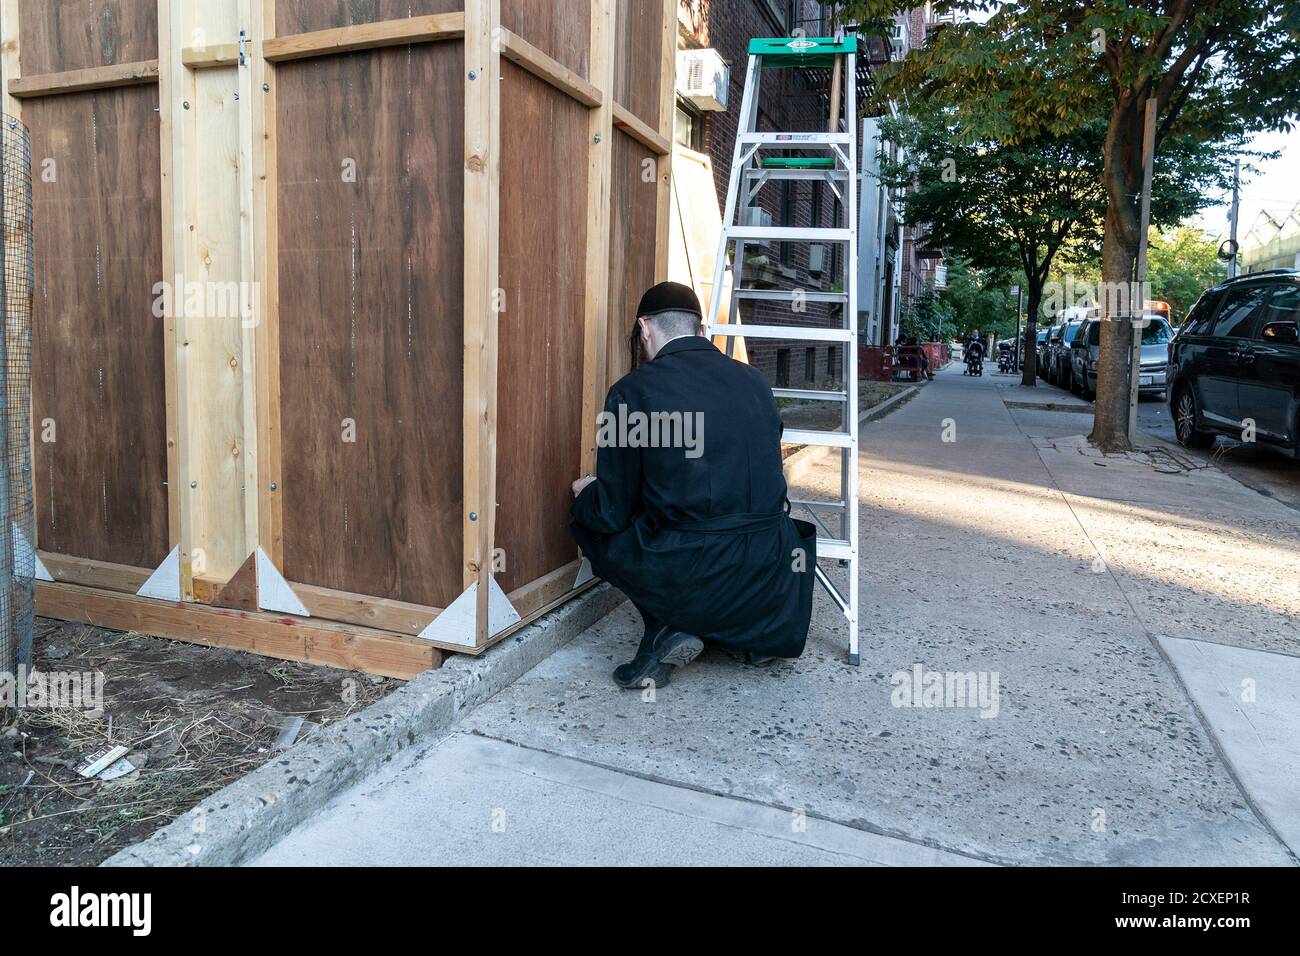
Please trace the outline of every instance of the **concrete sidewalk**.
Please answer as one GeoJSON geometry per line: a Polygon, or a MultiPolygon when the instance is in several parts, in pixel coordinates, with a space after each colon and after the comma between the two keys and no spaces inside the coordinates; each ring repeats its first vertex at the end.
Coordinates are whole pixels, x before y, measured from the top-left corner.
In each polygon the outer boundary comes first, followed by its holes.
{"type": "MultiPolygon", "coordinates": [[[[1060,393],[1000,387],[998,377],[967,378],[953,365],[892,416],[865,426],[861,460],[863,565],[862,667],[846,666],[844,621],[820,592],[807,652],[800,660],[753,668],[715,647],[656,694],[619,692],[608,672],[635,649],[640,623],[626,604],[470,714],[453,738],[345,794],[259,861],[309,863],[377,861],[926,863],[1294,864],[1296,857],[1277,834],[1295,834],[1296,788],[1278,784],[1297,772],[1284,685],[1262,679],[1279,658],[1293,667],[1300,649],[1300,583],[1293,572],[1300,547],[1300,515],[1207,468],[1186,470],[1143,459],[1099,456],[1077,437],[1091,426],[1088,414],[1013,405],[1061,403],[1060,393]],[[924,675],[967,674],[986,694],[975,706],[898,687],[915,669],[924,675]],[[1196,668],[1172,661],[1166,640],[1226,644],[1255,656],[1198,655],[1196,668]],[[1243,668],[1260,670],[1250,700],[1212,709],[1211,698],[1241,684],[1243,668]],[[1230,739],[1251,723],[1267,730],[1245,748],[1230,739]],[[366,820],[402,822],[365,828],[366,840],[340,839],[366,820]]],[[[810,470],[797,497],[829,493],[837,478],[829,463],[810,470]]]]}

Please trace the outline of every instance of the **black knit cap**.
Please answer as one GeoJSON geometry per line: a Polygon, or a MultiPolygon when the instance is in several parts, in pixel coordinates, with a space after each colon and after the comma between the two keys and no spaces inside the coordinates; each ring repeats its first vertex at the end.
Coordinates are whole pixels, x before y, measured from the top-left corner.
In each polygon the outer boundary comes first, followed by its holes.
{"type": "Polygon", "coordinates": [[[652,286],[642,297],[636,313],[637,317],[651,317],[665,312],[678,311],[690,313],[703,318],[700,303],[693,289],[680,283],[668,281],[652,286]]]}

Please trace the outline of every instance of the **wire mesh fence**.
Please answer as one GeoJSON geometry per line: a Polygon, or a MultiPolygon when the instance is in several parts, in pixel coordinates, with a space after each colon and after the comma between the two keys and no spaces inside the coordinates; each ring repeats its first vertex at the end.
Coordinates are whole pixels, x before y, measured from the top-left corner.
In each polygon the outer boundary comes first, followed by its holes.
{"type": "Polygon", "coordinates": [[[0,489],[0,670],[16,675],[19,665],[30,668],[34,617],[34,573],[36,557],[34,549],[30,423],[31,314],[33,285],[32,258],[32,191],[29,131],[15,118],[0,113],[0,305],[3,309],[4,329],[0,359],[0,489]]]}

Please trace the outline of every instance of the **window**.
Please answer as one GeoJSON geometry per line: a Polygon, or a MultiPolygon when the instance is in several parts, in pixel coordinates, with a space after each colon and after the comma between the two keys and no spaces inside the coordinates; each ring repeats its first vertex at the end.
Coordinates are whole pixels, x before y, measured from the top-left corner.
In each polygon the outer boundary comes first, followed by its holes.
{"type": "Polygon", "coordinates": [[[674,142],[694,151],[703,151],[704,145],[704,120],[699,111],[692,108],[680,100],[676,103],[674,134],[674,142]]]}
{"type": "Polygon", "coordinates": [[[783,388],[789,386],[789,361],[790,355],[788,349],[778,349],[776,355],[776,386],[783,388]]]}
{"type": "Polygon", "coordinates": [[[815,360],[816,354],[816,348],[810,347],[805,349],[805,380],[809,382],[815,381],[816,375],[816,364],[815,360]]]}
{"type": "Polygon", "coordinates": [[[837,346],[829,346],[827,350],[827,373],[830,378],[834,380],[838,380],[839,372],[837,365],[837,346]]]}
{"type": "Polygon", "coordinates": [[[1200,297],[1189,313],[1183,326],[1183,333],[1187,335],[1201,335],[1208,334],[1210,323],[1221,296],[1207,292],[1200,297]]]}
{"type": "Polygon", "coordinates": [[[1253,333],[1256,319],[1260,312],[1260,306],[1270,287],[1266,285],[1255,285],[1246,287],[1231,288],[1227,293],[1222,307],[1215,321],[1211,335],[1218,337],[1248,337],[1253,333]]]}
{"type": "Polygon", "coordinates": [[[1271,286],[1271,294],[1262,312],[1260,331],[1258,337],[1273,344],[1295,344],[1300,336],[1300,284],[1294,283],[1271,286]]]}
{"type": "Polygon", "coordinates": [[[1152,320],[1143,328],[1142,345],[1168,344],[1172,338],[1169,327],[1165,322],[1158,320],[1152,320]]]}

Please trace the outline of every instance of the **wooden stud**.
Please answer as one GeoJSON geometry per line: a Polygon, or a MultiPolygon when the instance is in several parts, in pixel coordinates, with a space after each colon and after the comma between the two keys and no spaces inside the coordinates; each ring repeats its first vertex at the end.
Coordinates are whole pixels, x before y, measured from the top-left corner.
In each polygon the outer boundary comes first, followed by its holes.
{"type": "Polygon", "coordinates": [[[21,118],[21,103],[10,91],[13,84],[20,82],[22,78],[21,69],[20,17],[18,7],[18,0],[0,0],[0,111],[16,118],[21,118]]]}
{"type": "MultiPolygon", "coordinates": [[[[279,37],[268,31],[262,50],[267,61],[281,62],[310,57],[460,37],[466,33],[466,25],[476,4],[467,1],[467,11],[429,15],[377,22],[279,37]]],[[[268,26],[268,30],[274,30],[273,20],[268,26]]]]}
{"type": "Polygon", "coordinates": [[[464,308],[464,410],[463,581],[467,589],[477,581],[476,644],[484,644],[489,639],[487,609],[496,509],[496,419],[500,196],[500,44],[500,0],[466,0],[465,25],[464,308]]]}
{"type": "Polygon", "coordinates": [[[406,679],[442,664],[443,653],[427,642],[382,631],[282,615],[230,610],[193,604],[157,601],[132,595],[44,581],[37,586],[37,614],[116,630],[129,631],[210,646],[254,652],[265,656],[406,679]]]}
{"type": "Polygon", "coordinates": [[[640,143],[659,155],[670,155],[672,150],[671,139],[659,133],[639,118],[626,107],[616,103],[613,108],[614,125],[640,143]]]}
{"type": "Polygon", "coordinates": [[[16,77],[8,82],[9,94],[15,98],[23,98],[145,84],[159,82],[160,64],[158,60],[144,61],[24,77],[16,77]]]}
{"type": "MultiPolygon", "coordinates": [[[[567,67],[508,29],[502,28],[501,32],[503,56],[588,107],[600,107],[603,98],[601,90],[567,67]]],[[[597,11],[593,9],[592,18],[597,17],[597,11]]]]}
{"type": "MultiPolygon", "coordinates": [[[[181,52],[181,60],[184,66],[194,69],[235,66],[239,65],[240,48],[238,43],[223,43],[200,48],[184,48],[181,52]]],[[[241,22],[248,22],[246,18],[241,17],[241,22]]]]}
{"type": "Polygon", "coordinates": [[[585,474],[595,474],[597,416],[603,407],[608,331],[610,245],[609,240],[613,147],[615,52],[617,15],[615,5],[620,0],[590,0],[590,75],[606,91],[602,102],[589,112],[589,124],[585,310],[584,319],[582,449],[581,462],[585,474]]]}
{"type": "Polygon", "coordinates": [[[676,98],[675,81],[677,37],[677,0],[663,0],[662,11],[661,62],[659,81],[660,105],[658,123],[658,133],[664,144],[662,148],[648,143],[660,156],[657,163],[658,184],[656,222],[656,264],[655,273],[657,281],[665,281],[668,276],[670,232],[672,148],[676,98]]]}
{"type": "Polygon", "coordinates": [[[256,395],[255,408],[256,453],[257,539],[264,552],[277,567],[284,568],[280,409],[279,278],[277,168],[276,67],[256,52],[265,50],[266,44],[275,38],[275,0],[252,0],[252,41],[255,52],[250,67],[253,181],[253,265],[256,291],[254,341],[256,395]]]}
{"type": "Polygon", "coordinates": [[[53,579],[57,582],[135,594],[154,570],[43,552],[37,553],[53,579]]]}

